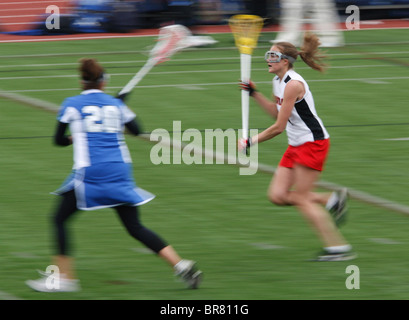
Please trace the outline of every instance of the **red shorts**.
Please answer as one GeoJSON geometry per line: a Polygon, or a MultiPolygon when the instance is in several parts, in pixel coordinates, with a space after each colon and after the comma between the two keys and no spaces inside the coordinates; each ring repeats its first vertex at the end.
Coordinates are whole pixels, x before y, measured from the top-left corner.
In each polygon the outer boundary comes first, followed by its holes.
{"type": "Polygon", "coordinates": [[[285,152],[279,164],[281,166],[289,168],[293,168],[295,164],[299,164],[322,172],[325,161],[327,157],[330,145],[329,139],[324,140],[319,140],[312,142],[308,142],[296,147],[290,145],[285,152]]]}

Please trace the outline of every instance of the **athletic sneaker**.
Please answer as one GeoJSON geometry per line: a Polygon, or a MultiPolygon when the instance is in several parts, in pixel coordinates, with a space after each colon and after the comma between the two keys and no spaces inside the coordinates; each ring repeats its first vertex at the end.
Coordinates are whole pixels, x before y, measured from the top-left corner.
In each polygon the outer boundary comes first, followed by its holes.
{"type": "Polygon", "coordinates": [[[44,292],[75,292],[80,290],[79,280],[75,279],[66,279],[62,277],[58,278],[50,279],[50,274],[49,274],[39,271],[39,273],[43,276],[39,279],[35,280],[27,280],[25,284],[35,291],[44,292]]]}
{"type": "Polygon", "coordinates": [[[191,289],[197,289],[202,279],[203,274],[202,271],[198,270],[195,261],[187,260],[181,260],[175,267],[175,275],[184,282],[185,282],[188,288],[191,289]]]}
{"type": "Polygon", "coordinates": [[[357,256],[357,254],[351,251],[342,252],[332,253],[329,252],[324,249],[322,253],[315,259],[311,260],[314,261],[322,262],[341,261],[346,261],[355,259],[357,256]]]}
{"type": "Polygon", "coordinates": [[[348,197],[348,193],[347,188],[344,188],[339,191],[336,192],[338,198],[336,203],[331,207],[330,206],[329,211],[335,222],[337,226],[341,225],[341,224],[345,223],[346,216],[348,211],[347,203],[348,197]]]}

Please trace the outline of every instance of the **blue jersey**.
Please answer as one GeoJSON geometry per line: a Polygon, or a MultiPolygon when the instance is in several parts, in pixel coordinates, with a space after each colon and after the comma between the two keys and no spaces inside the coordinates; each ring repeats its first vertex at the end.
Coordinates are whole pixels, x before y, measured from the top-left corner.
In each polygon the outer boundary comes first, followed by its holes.
{"type": "Polygon", "coordinates": [[[136,186],[132,176],[131,158],[123,135],[124,125],[135,118],[135,114],[121,101],[99,90],[86,90],[80,95],[68,98],[64,101],[58,116],[58,121],[69,124],[73,140],[74,154],[74,171],[55,193],[62,194],[70,190],[75,190],[78,208],[82,210],[91,210],[122,205],[139,206],[153,199],[154,195],[136,186]]]}
{"type": "Polygon", "coordinates": [[[59,121],[65,123],[69,123],[74,146],[74,169],[86,167],[100,163],[113,162],[117,162],[132,163],[131,158],[123,136],[124,124],[135,118],[135,114],[120,100],[113,97],[99,90],[86,90],[80,95],[68,98],[63,103],[58,116],[59,121]]]}

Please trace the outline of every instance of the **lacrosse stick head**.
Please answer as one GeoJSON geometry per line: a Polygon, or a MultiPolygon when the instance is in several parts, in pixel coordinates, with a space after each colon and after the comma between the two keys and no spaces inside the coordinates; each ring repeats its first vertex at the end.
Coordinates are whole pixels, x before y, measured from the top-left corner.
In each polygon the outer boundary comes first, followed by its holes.
{"type": "Polygon", "coordinates": [[[233,15],[229,20],[229,25],[234,36],[235,43],[241,53],[251,55],[254,49],[257,45],[258,38],[261,30],[263,26],[264,22],[263,18],[255,15],[233,15]]]}
{"type": "Polygon", "coordinates": [[[158,64],[167,60],[174,54],[182,49],[186,47],[186,40],[192,35],[189,29],[183,25],[176,24],[160,28],[159,34],[156,45],[151,49],[150,55],[157,61],[156,63],[158,64]]]}

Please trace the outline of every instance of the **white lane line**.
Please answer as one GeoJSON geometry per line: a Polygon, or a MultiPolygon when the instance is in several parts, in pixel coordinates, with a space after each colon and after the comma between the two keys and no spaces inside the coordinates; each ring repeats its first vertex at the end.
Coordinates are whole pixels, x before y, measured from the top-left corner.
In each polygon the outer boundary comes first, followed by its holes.
{"type": "MultiPolygon", "coordinates": [[[[108,39],[125,38],[144,37],[144,35],[121,35],[103,36],[99,35],[101,36],[82,36],[74,37],[76,36],[70,37],[61,38],[59,37],[55,38],[51,37],[45,38],[37,38],[13,40],[0,40],[0,43],[13,43],[34,42],[49,42],[58,41],[79,40],[87,40],[108,39]]],[[[146,35],[145,37],[152,36],[150,35],[146,35]]],[[[15,24],[19,24],[17,23],[12,23],[15,24]]]]}
{"type": "MultiPolygon", "coordinates": [[[[16,5],[27,4],[31,4],[34,2],[32,1],[16,1],[12,2],[4,2],[0,3],[0,7],[2,5],[16,5]]],[[[62,4],[67,3],[67,0],[41,0],[42,5],[43,4],[50,3],[55,4],[59,2],[64,3],[62,4]]]]}

